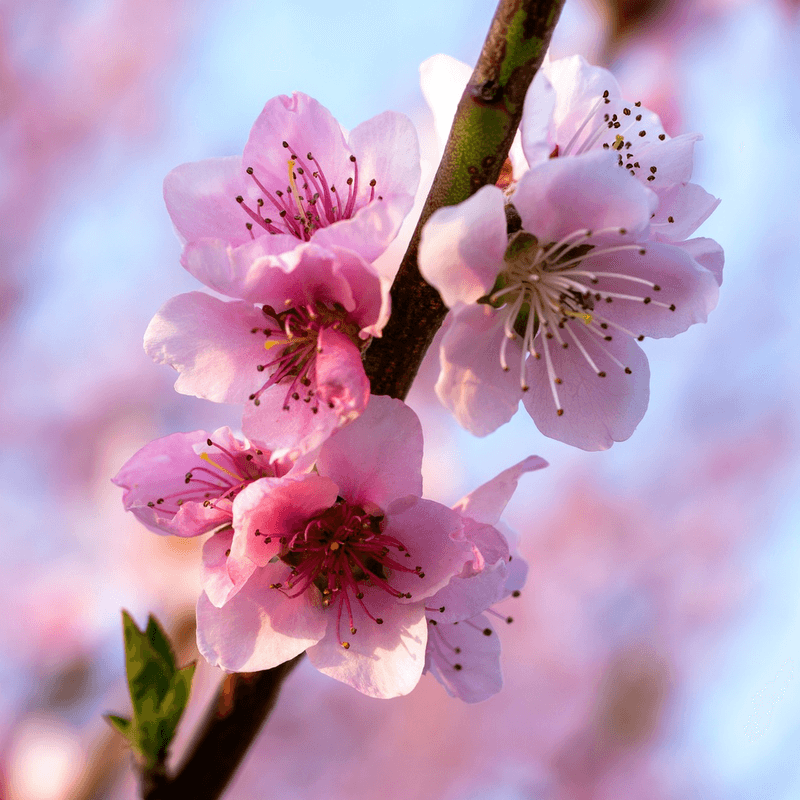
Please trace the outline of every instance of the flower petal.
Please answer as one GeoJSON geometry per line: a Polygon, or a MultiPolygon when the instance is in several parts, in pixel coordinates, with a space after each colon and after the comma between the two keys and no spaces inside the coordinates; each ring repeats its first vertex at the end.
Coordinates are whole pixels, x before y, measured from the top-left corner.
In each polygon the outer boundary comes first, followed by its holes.
{"type": "Polygon", "coordinates": [[[498,522],[503,511],[517,488],[519,478],[525,473],[541,469],[548,466],[548,462],[538,456],[530,456],[505,470],[464,497],[453,506],[454,510],[467,517],[477,522],[493,525],[498,522]]]}
{"type": "Polygon", "coordinates": [[[186,495],[186,474],[200,464],[195,445],[205,444],[209,434],[205,431],[200,430],[188,433],[177,433],[150,442],[127,461],[111,481],[124,489],[123,498],[124,507],[149,529],[158,534],[172,534],[186,537],[200,535],[231,519],[230,508],[204,507],[202,502],[184,502],[177,511],[173,503],[156,503],[161,498],[186,495]]]}
{"type": "Polygon", "coordinates": [[[458,513],[437,502],[421,498],[401,498],[386,509],[387,519],[386,535],[394,537],[406,547],[410,557],[401,559],[410,570],[420,566],[420,573],[393,570],[389,582],[392,587],[412,596],[397,602],[414,602],[432,595],[448,584],[452,577],[461,573],[464,566],[472,558],[472,549],[469,543],[460,535],[465,524],[458,513]]]}
{"type": "Polygon", "coordinates": [[[724,253],[722,247],[713,239],[700,237],[674,244],[679,247],[687,253],[698,263],[713,274],[719,286],[723,282],[724,253]]]}
{"type": "Polygon", "coordinates": [[[330,112],[316,100],[300,92],[294,92],[291,98],[284,95],[278,96],[268,101],[253,126],[243,154],[243,166],[252,167],[268,190],[279,189],[286,190],[289,175],[288,160],[295,154],[303,164],[309,151],[324,169],[324,175],[328,186],[336,185],[338,189],[345,189],[346,179],[352,175],[352,165],[349,159],[350,154],[341,127],[330,112]],[[288,142],[289,148],[282,147],[284,141],[288,142]]]}
{"type": "MultiPolygon", "coordinates": [[[[647,242],[644,256],[637,250],[588,258],[584,263],[597,276],[597,282],[592,288],[603,296],[614,295],[613,302],[599,302],[595,303],[596,316],[626,328],[634,334],[657,338],[670,337],[682,332],[693,324],[704,322],[717,303],[719,286],[713,275],[699,264],[682,248],[656,242],[647,242]],[[631,280],[618,276],[631,276],[631,280]]],[[[615,332],[608,328],[607,334],[616,336],[615,332]]]]}
{"type": "Polygon", "coordinates": [[[166,207],[183,243],[203,238],[222,239],[233,246],[250,240],[250,234],[245,226],[249,219],[236,201],[236,197],[244,193],[245,179],[241,156],[230,156],[183,164],[175,168],[165,177],[163,190],[166,207]]]}
{"type": "Polygon", "coordinates": [[[448,55],[438,54],[429,58],[420,65],[420,82],[423,95],[432,113],[439,152],[443,152],[455,115],[457,107],[464,90],[472,75],[472,67],[448,55]]]}
{"type": "MultiPolygon", "coordinates": [[[[427,636],[427,624],[423,607],[420,603],[404,605],[388,602],[374,613],[384,621],[378,626],[357,603],[352,606],[353,620],[357,633],[351,636],[348,629],[342,633],[351,646],[347,649],[343,647],[335,630],[335,622],[330,618],[328,634],[317,644],[308,648],[307,654],[310,661],[318,670],[372,697],[389,698],[408,694],[418,683],[424,665],[427,636]]],[[[370,595],[366,595],[364,603],[369,604],[370,595]]]]}
{"type": "Polygon", "coordinates": [[[480,702],[499,692],[502,687],[502,675],[500,665],[500,640],[486,616],[479,615],[465,623],[454,625],[437,625],[429,630],[429,643],[426,655],[426,669],[442,684],[449,695],[470,703],[480,702]]]}
{"type": "Polygon", "coordinates": [[[317,461],[319,473],[331,478],[339,487],[339,493],[353,504],[375,504],[385,511],[391,500],[408,495],[422,496],[421,468],[423,445],[421,425],[415,413],[401,401],[383,396],[371,396],[366,409],[356,421],[342,429],[324,443],[317,461]]]}
{"type": "Polygon", "coordinates": [[[615,441],[623,441],[631,435],[646,411],[649,397],[649,368],[645,354],[629,336],[615,336],[612,342],[602,341],[580,322],[568,322],[560,333],[568,348],[563,348],[554,341],[536,339],[541,359],[529,357],[526,365],[530,390],[523,395],[523,402],[539,430],[545,435],[585,450],[601,450],[609,448],[615,441]],[[600,377],[581,351],[581,345],[600,371],[605,371],[607,377],[600,377]],[[552,366],[552,378],[561,378],[562,384],[552,384],[548,368],[548,355],[552,366]],[[558,404],[553,395],[552,386],[557,390],[558,404]],[[559,406],[563,409],[563,415],[556,414],[559,406]],[[625,367],[631,370],[631,375],[624,372],[625,367]]]}
{"type": "Polygon", "coordinates": [[[334,505],[339,492],[335,482],[314,473],[277,479],[265,478],[254,482],[241,491],[234,504],[233,526],[235,531],[231,552],[231,558],[241,559],[243,555],[259,567],[265,567],[280,551],[280,539],[288,539],[304,528],[310,518],[334,505]]]}
{"type": "Polygon", "coordinates": [[[331,328],[325,328],[320,331],[318,338],[318,353],[316,359],[316,380],[321,404],[327,404],[335,413],[342,424],[355,420],[366,409],[370,394],[370,384],[364,370],[360,349],[345,335],[331,328]]]}
{"type": "Polygon", "coordinates": [[[404,215],[410,211],[419,183],[421,174],[419,145],[416,131],[410,119],[403,114],[391,111],[386,111],[357,126],[350,134],[348,143],[358,160],[359,174],[359,188],[357,202],[367,202],[372,193],[370,181],[375,180],[374,194],[382,196],[385,200],[404,196],[408,199],[404,215]]]}
{"type": "Polygon", "coordinates": [[[262,393],[258,407],[251,401],[244,406],[242,428],[246,436],[257,445],[271,451],[273,460],[281,458],[297,459],[319,447],[330,435],[349,420],[340,418],[335,409],[331,409],[325,401],[316,405],[287,397],[286,387],[279,384],[262,393]],[[315,407],[318,413],[312,412],[315,407]]]}
{"type": "Polygon", "coordinates": [[[456,302],[472,303],[490,292],[501,269],[507,244],[506,222],[503,192],[495,186],[484,186],[467,200],[457,205],[441,208],[433,214],[424,227],[419,247],[419,269],[424,279],[438,290],[445,304],[452,308],[456,302]]]}
{"type": "Polygon", "coordinates": [[[667,240],[676,242],[687,238],[706,220],[719,204],[719,200],[696,184],[688,183],[675,185],[658,192],[659,198],[659,206],[655,216],[651,222],[651,228],[654,234],[667,240]]]}
{"type": "Polygon", "coordinates": [[[615,155],[605,151],[592,151],[583,155],[567,158],[556,158],[534,166],[520,179],[513,200],[526,230],[535,235],[542,244],[556,242],[580,229],[588,229],[595,232],[606,229],[625,229],[629,237],[636,238],[646,234],[651,215],[655,212],[658,203],[657,196],[617,166],[615,155]]]}
{"type": "Polygon", "coordinates": [[[144,350],[158,363],[168,364],[180,373],[174,388],[180,393],[198,396],[215,402],[232,403],[242,402],[263,383],[263,378],[254,366],[264,360],[263,339],[251,333],[252,328],[263,326],[263,314],[251,304],[239,301],[226,302],[200,292],[192,292],[174,297],[163,306],[151,321],[145,333],[144,350]]]}
{"type": "Polygon", "coordinates": [[[229,671],[250,672],[272,668],[293,658],[315,644],[325,635],[327,619],[319,600],[319,594],[313,587],[295,598],[288,598],[278,590],[269,588],[270,583],[278,581],[290,572],[290,566],[280,564],[256,570],[240,591],[219,608],[215,607],[204,592],[199,599],[197,607],[197,642],[199,651],[210,664],[229,671]]]}
{"type": "Polygon", "coordinates": [[[211,603],[216,607],[221,607],[241,588],[257,566],[248,560],[243,560],[234,571],[233,576],[229,572],[229,560],[234,534],[232,528],[214,534],[204,543],[202,554],[202,585],[206,595],[211,603]]]}
{"type": "Polygon", "coordinates": [[[544,70],[540,69],[535,75],[526,95],[521,126],[520,126],[523,151],[529,164],[533,165],[548,159],[556,143],[553,115],[556,101],[556,93],[544,70]]]}
{"type": "MultiPolygon", "coordinates": [[[[499,359],[500,349],[505,335],[502,318],[488,305],[463,306],[459,304],[451,313],[445,323],[445,331],[440,348],[441,371],[436,386],[436,393],[443,404],[451,411],[462,426],[477,436],[485,436],[509,420],[516,412],[522,393],[518,371],[512,367],[508,373],[502,370],[499,359]]],[[[513,365],[521,355],[518,343],[508,342],[509,362],[513,365]]]]}

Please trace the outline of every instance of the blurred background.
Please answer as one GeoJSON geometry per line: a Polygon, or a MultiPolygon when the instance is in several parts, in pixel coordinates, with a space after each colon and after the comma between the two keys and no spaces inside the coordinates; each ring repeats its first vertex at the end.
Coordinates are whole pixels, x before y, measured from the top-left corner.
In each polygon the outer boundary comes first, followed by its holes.
{"type": "MultiPolygon", "coordinates": [[[[723,202],[699,233],[722,242],[727,258],[721,302],[709,321],[672,340],[644,342],[653,374],[649,412],[632,438],[604,453],[583,453],[542,437],[524,412],[487,439],[476,440],[457,427],[435,400],[436,357],[427,360],[409,399],[424,421],[426,495],[448,504],[529,453],[542,454],[553,466],[523,479],[505,518],[519,533],[531,570],[527,588],[500,608],[515,619],[501,630],[505,685],[500,695],[473,707],[451,699],[429,675],[408,698],[374,701],[301,665],[286,682],[276,710],[225,796],[231,798],[409,800],[751,800],[800,798],[800,693],[794,671],[800,655],[800,563],[798,303],[800,29],[797,4],[782,0],[568,0],[551,48],[555,57],[577,53],[613,69],[627,96],[657,110],[670,133],[700,131],[694,178],[723,202]]],[[[126,799],[137,796],[128,753],[99,715],[127,711],[119,609],[127,608],[141,624],[154,611],[176,639],[182,663],[194,658],[194,605],[199,592],[199,541],[155,537],[125,513],[111,478],[136,450],[158,435],[239,423],[239,410],[177,395],[172,371],[149,362],[140,343],[149,318],[172,295],[200,287],[178,264],[179,248],[161,197],[162,177],[178,163],[241,152],[255,118],[269,97],[299,89],[319,99],[347,129],[388,108],[408,113],[419,127],[430,176],[435,150],[432,121],[418,87],[418,64],[439,51],[474,64],[495,8],[492,0],[321,3],[161,0],[1,0],[0,7],[0,389],[2,530],[0,645],[0,795],[3,800],[126,799]]],[[[178,757],[221,676],[202,662],[172,756],[178,757]]]]}

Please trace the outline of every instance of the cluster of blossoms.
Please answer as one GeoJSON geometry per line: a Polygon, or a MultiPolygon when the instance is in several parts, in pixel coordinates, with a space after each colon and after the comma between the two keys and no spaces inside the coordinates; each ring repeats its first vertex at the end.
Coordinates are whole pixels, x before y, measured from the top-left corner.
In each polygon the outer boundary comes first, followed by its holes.
{"type": "MultiPolygon", "coordinates": [[[[374,697],[407,694],[428,670],[454,695],[473,703],[500,689],[499,644],[489,620],[495,604],[521,590],[527,571],[499,517],[523,474],[547,465],[533,455],[492,479],[451,508],[422,497],[422,430],[416,415],[399,400],[371,395],[361,356],[390,318],[389,283],[374,266],[412,207],[420,175],[417,137],[407,117],[389,111],[346,133],[322,105],[300,93],[270,100],[254,125],[243,155],[182,165],[165,178],[165,202],[183,244],[182,266],[227,301],[200,291],[174,297],[159,310],[144,335],[147,353],[178,371],[176,391],[223,403],[244,404],[241,440],[228,428],[174,434],[150,443],[128,461],[116,477],[126,507],[152,531],[186,537],[208,534],[202,553],[202,592],[197,609],[198,648],[209,662],[231,672],[270,669],[304,652],[317,669],[374,697]]],[[[668,139],[654,115],[624,103],[610,74],[571,59],[549,64],[530,89],[522,130],[522,171],[433,216],[422,234],[420,269],[451,309],[442,344],[438,394],[463,425],[481,436],[511,418],[521,397],[542,432],[589,450],[630,436],[647,404],[647,363],[634,339],[675,334],[705,317],[715,303],[722,265],[721,250],[707,239],[687,239],[717,203],[689,180],[694,136],[668,139]]]]}

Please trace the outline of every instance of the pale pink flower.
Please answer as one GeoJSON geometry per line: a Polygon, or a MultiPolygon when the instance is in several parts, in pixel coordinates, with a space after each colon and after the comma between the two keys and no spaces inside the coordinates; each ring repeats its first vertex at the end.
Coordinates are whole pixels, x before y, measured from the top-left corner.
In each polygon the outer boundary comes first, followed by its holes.
{"type": "Polygon", "coordinates": [[[277,266],[298,244],[311,240],[324,247],[346,247],[372,262],[393,240],[412,205],[420,174],[418,141],[411,121],[403,115],[389,110],[359,125],[348,135],[324,106],[299,91],[291,97],[279,96],[269,100],[254,124],[242,156],[217,158],[181,165],[168,174],[163,185],[167,208],[184,246],[182,262],[186,269],[206,284],[226,295],[241,296],[229,290],[244,265],[263,259],[269,266],[277,266]]]}
{"type": "MultiPolygon", "coordinates": [[[[314,449],[339,426],[357,417],[369,399],[369,383],[360,357],[371,336],[379,335],[389,315],[389,291],[374,269],[356,253],[333,245],[329,250],[308,242],[287,253],[279,265],[264,257],[242,265],[235,277],[229,274],[225,291],[241,300],[227,302],[197,291],[174,297],[161,308],[145,332],[145,350],[154,360],[171,365],[180,373],[174,388],[179,392],[225,403],[248,402],[243,425],[249,438],[278,458],[290,453],[293,457],[314,449]]],[[[220,285],[213,277],[206,281],[211,286],[220,285]]]]}
{"type": "MultiPolygon", "coordinates": [[[[315,473],[260,480],[243,489],[234,504],[233,539],[227,559],[232,574],[251,564],[254,569],[236,595],[221,605],[204,593],[198,604],[198,644],[207,661],[228,670],[249,671],[271,668],[304,651],[317,669],[373,697],[391,697],[409,693],[423,672],[428,634],[426,613],[432,598],[479,556],[465,532],[465,518],[457,511],[421,497],[422,430],[416,415],[399,400],[373,396],[363,416],[322,444],[315,473]]],[[[501,497],[504,489],[493,489],[501,497]]]]}
{"type": "Polygon", "coordinates": [[[201,535],[231,522],[233,501],[246,485],[263,477],[279,477],[291,470],[292,464],[286,461],[270,463],[270,454],[252,446],[249,442],[237,439],[226,426],[211,434],[201,430],[188,433],[176,433],[150,442],[129,459],[111,481],[123,489],[123,505],[145,526],[156,533],[188,537],[201,535]]]}
{"type": "Polygon", "coordinates": [[[647,408],[650,370],[636,339],[672,336],[705,319],[717,302],[718,283],[714,275],[691,256],[689,250],[650,239],[650,219],[659,206],[656,194],[617,166],[617,154],[600,149],[569,158],[548,159],[531,167],[515,185],[512,208],[499,188],[487,185],[462,204],[437,210],[424,228],[419,253],[420,271],[451,309],[440,351],[441,373],[435,390],[462,425],[477,435],[486,435],[514,416],[520,398],[542,434],[588,450],[604,449],[630,436],[647,408]]]}
{"type": "Polygon", "coordinates": [[[473,557],[454,578],[429,601],[427,613],[429,628],[425,667],[445,688],[450,695],[471,703],[482,701],[497,693],[503,685],[500,664],[500,642],[486,614],[511,621],[490,607],[514,593],[518,596],[527,576],[527,565],[516,550],[516,535],[504,526],[499,531],[500,516],[515,490],[519,479],[524,473],[544,468],[548,463],[537,456],[530,456],[492,479],[460,500],[454,507],[464,518],[464,538],[472,545],[473,557]]]}
{"type": "Polygon", "coordinates": [[[247,485],[265,478],[276,478],[310,469],[314,462],[307,458],[295,463],[285,459],[270,461],[271,454],[233,436],[229,428],[223,427],[211,434],[201,430],[188,433],[177,433],[152,441],[129,459],[112,481],[124,489],[123,502],[126,509],[148,528],[155,533],[191,537],[214,531],[214,535],[204,543],[202,580],[205,591],[217,602],[222,603],[236,591],[252,569],[229,574],[224,553],[230,548],[233,535],[232,527],[236,500],[247,485]]]}

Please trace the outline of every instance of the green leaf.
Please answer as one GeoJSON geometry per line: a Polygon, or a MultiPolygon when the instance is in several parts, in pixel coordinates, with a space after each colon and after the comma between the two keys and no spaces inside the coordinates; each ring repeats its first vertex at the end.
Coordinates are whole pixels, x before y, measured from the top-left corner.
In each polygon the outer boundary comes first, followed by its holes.
{"type": "Polygon", "coordinates": [[[113,715],[107,715],[108,722],[129,740],[147,767],[151,768],[164,759],[188,701],[195,663],[177,671],[172,647],[163,629],[151,614],[146,627],[142,632],[128,612],[123,611],[123,631],[124,635],[127,679],[133,706],[133,720],[113,715]]]}
{"type": "Polygon", "coordinates": [[[174,656],[171,645],[164,631],[154,616],[150,613],[147,626],[145,633],[151,645],[161,656],[168,666],[171,673],[175,673],[176,667],[174,656]]]}
{"type": "MultiPolygon", "coordinates": [[[[158,706],[168,691],[175,670],[173,658],[165,658],[162,652],[153,645],[148,634],[150,627],[144,632],[139,629],[130,615],[123,610],[123,628],[124,634],[127,678],[136,720],[141,717],[144,707],[158,706]]],[[[163,634],[160,630],[154,637],[160,646],[163,634]]]]}

